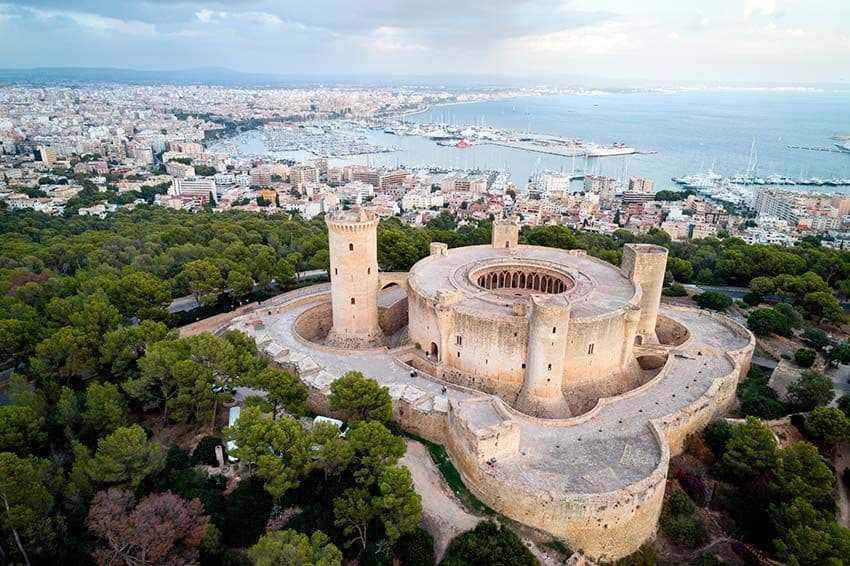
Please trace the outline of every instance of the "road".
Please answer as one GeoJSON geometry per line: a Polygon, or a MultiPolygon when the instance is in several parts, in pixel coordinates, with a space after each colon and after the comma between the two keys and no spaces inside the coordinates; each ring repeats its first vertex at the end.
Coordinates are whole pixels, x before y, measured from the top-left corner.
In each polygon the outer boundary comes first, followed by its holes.
{"type": "MultiPolygon", "coordinates": [[[[174,313],[192,310],[200,306],[192,294],[191,295],[174,298],[168,308],[168,313],[174,313]]],[[[324,270],[308,270],[306,271],[298,272],[295,278],[299,281],[315,279],[327,276],[327,272],[324,270]]]]}

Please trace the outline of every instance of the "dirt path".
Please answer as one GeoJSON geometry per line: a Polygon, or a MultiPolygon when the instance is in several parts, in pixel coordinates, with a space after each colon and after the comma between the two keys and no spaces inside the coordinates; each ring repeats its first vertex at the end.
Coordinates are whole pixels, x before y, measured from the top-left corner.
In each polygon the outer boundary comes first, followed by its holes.
{"type": "Polygon", "coordinates": [[[434,536],[438,561],[441,559],[449,542],[457,535],[473,528],[484,518],[469,513],[463,508],[458,500],[449,490],[426,448],[418,442],[407,440],[407,451],[400,462],[410,470],[417,492],[422,496],[423,510],[423,522],[426,529],[434,536]]]}
{"type": "Polygon", "coordinates": [[[838,499],[837,497],[838,517],[839,523],[845,527],[850,528],[850,495],[848,487],[842,480],[841,477],[845,468],[850,467],[850,443],[842,443],[836,449],[836,455],[833,461],[836,473],[838,477],[837,483],[838,499]]]}

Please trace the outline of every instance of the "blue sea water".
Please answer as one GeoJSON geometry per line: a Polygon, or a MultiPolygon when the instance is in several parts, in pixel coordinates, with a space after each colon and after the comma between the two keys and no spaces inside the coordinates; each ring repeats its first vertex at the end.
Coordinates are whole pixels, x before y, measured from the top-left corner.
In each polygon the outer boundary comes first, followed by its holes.
{"type": "MultiPolygon", "coordinates": [[[[513,182],[522,190],[535,168],[567,172],[574,169],[622,178],[634,175],[655,179],[656,189],[673,188],[672,177],[712,170],[728,176],[746,172],[754,138],[760,175],[778,174],[793,177],[850,178],[850,154],[790,149],[788,145],[833,147],[832,134],[850,134],[850,92],[800,91],[739,91],[619,92],[595,96],[563,95],[537,96],[486,102],[440,106],[407,119],[414,122],[481,126],[573,137],[602,144],[622,142],[653,154],[591,159],[573,159],[489,145],[478,145],[463,149],[439,146],[426,138],[369,132],[370,143],[399,147],[402,151],[332,160],[335,164],[356,163],[385,166],[434,164],[452,168],[510,169],[513,182]]],[[[850,192],[850,187],[822,187],[818,190],[850,192]]]]}
{"type": "MultiPolygon", "coordinates": [[[[666,93],[646,92],[584,96],[566,95],[533,97],[490,102],[437,107],[410,119],[419,122],[443,122],[457,124],[473,124],[575,137],[603,144],[623,142],[642,151],[656,151],[657,154],[602,158],[586,167],[617,177],[625,173],[656,179],[657,186],[669,186],[671,177],[713,169],[720,174],[731,175],[746,172],[754,137],[760,175],[779,174],[793,177],[850,178],[850,153],[835,153],[789,149],[789,145],[831,147],[834,142],[828,138],[837,133],[850,134],[850,92],[711,91],[666,93]]],[[[515,160],[514,179],[515,183],[532,170],[539,154],[526,154],[515,160]]],[[[554,156],[543,156],[540,164],[551,169],[569,171],[573,160],[554,156]]],[[[499,163],[488,155],[489,146],[449,151],[466,152],[484,149],[475,158],[480,165],[496,167],[499,163]]]]}

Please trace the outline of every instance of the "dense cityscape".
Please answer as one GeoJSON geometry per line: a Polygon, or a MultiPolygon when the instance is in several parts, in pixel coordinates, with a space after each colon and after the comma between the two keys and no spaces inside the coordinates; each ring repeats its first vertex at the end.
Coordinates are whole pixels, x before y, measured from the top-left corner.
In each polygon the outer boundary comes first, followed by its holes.
{"type": "MultiPolygon", "coordinates": [[[[527,183],[511,180],[509,170],[459,170],[444,166],[383,168],[338,163],[340,157],[389,150],[360,142],[341,143],[333,121],[350,124],[355,120],[364,129],[384,128],[386,119],[438,104],[518,96],[518,91],[448,93],[398,89],[371,91],[334,89],[257,91],[208,87],[129,87],[115,85],[72,89],[7,87],[0,90],[4,111],[0,125],[0,203],[12,210],[31,209],[53,215],[103,215],[147,203],[186,211],[209,207],[218,211],[235,209],[266,213],[295,212],[307,219],[342,206],[361,205],[383,218],[397,216],[410,226],[423,226],[442,211],[448,211],[462,222],[517,215],[524,226],[556,224],[609,235],[622,228],[639,235],[660,228],[676,241],[730,234],[750,243],[792,245],[807,235],[823,236],[824,244],[843,248],[850,209],[850,197],[796,189],[770,179],[725,188],[719,175],[704,174],[682,179],[617,178],[600,175],[540,171],[527,183]],[[228,152],[227,138],[259,128],[274,135],[280,145],[304,148],[315,156],[298,162],[269,155],[248,157],[228,152]]],[[[441,136],[455,144],[480,133],[444,128],[441,136]]]]}

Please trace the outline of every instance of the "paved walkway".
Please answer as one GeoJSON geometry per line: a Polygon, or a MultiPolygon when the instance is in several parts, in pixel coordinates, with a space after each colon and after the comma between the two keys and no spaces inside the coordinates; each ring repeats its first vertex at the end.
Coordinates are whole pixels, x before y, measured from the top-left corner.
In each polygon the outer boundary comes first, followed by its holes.
{"type": "MultiPolygon", "coordinates": [[[[726,376],[735,367],[724,354],[746,347],[749,342],[747,335],[734,333],[717,319],[702,311],[662,307],[661,313],[690,329],[691,338],[685,343],[673,349],[666,368],[641,393],[606,404],[587,422],[568,426],[556,426],[517,414],[514,418],[521,427],[519,454],[487,468],[499,481],[548,492],[555,496],[566,493],[591,494],[617,490],[631,485],[650,475],[660,464],[662,449],[649,424],[650,420],[668,415],[696,401],[706,393],[716,378],[726,376]]],[[[435,407],[445,410],[447,398],[460,400],[487,397],[483,394],[451,386],[442,394],[443,384],[422,376],[410,377],[409,372],[397,364],[388,351],[348,352],[342,353],[304,345],[294,337],[293,324],[296,318],[316,303],[296,305],[280,313],[264,317],[262,325],[254,325],[249,316],[235,319],[232,325],[256,336],[259,342],[267,338],[288,351],[288,356],[321,381],[328,384],[348,370],[357,370],[389,387],[393,398],[430,399],[435,407]]],[[[490,403],[476,403],[467,405],[473,413],[472,418],[485,426],[505,420],[490,403]]]]}

